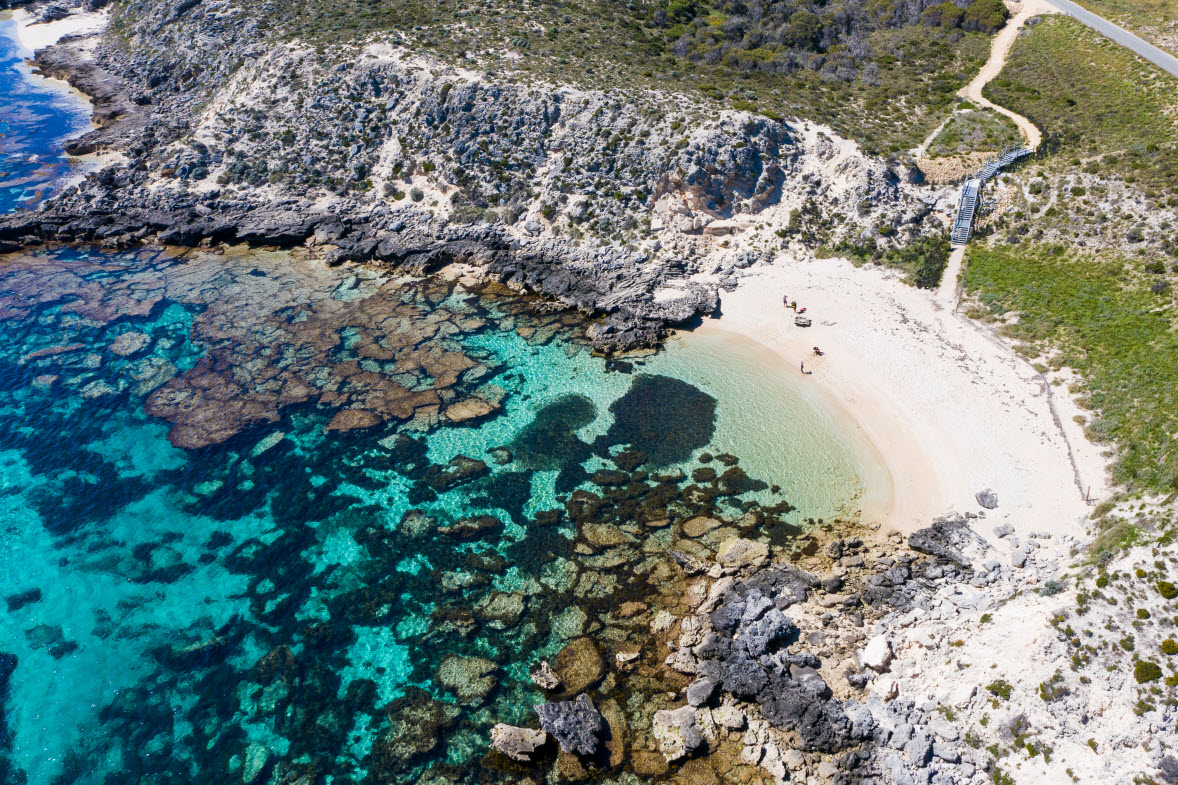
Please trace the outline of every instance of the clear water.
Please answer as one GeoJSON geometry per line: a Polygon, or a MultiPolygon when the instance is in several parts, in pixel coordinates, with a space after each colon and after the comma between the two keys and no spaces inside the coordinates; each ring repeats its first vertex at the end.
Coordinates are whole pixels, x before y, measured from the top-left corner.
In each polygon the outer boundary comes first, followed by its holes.
{"type": "Polygon", "coordinates": [[[61,148],[62,141],[90,129],[88,105],[62,83],[32,77],[24,59],[33,55],[18,44],[15,33],[16,25],[9,12],[0,12],[0,152],[0,213],[34,206],[70,177],[85,171],[89,164],[81,159],[68,157],[61,148]]]}
{"type": "MultiPolygon", "coordinates": [[[[6,681],[0,727],[0,783],[540,782],[552,760],[524,769],[485,753],[494,722],[534,723],[530,707],[545,698],[526,675],[539,657],[555,657],[572,637],[593,635],[606,656],[643,645],[653,607],[622,617],[624,601],[654,606],[672,579],[665,550],[716,545],[680,540],[679,523],[700,513],[740,522],[722,530],[785,546],[801,521],[852,512],[860,488],[859,453],[829,414],[811,404],[751,346],[689,335],[658,355],[614,363],[591,355],[573,318],[537,316],[518,297],[441,281],[408,281],[360,268],[333,269],[282,254],[141,252],[112,254],[70,249],[0,257],[0,630],[0,682],[6,681]],[[453,424],[445,412],[475,398],[499,401],[500,410],[475,423],[453,424]],[[595,545],[588,531],[597,523],[616,527],[626,541],[595,545]],[[494,516],[486,531],[462,522],[470,516],[494,516]],[[366,427],[338,429],[359,411],[366,427]]],[[[594,699],[625,707],[632,739],[642,733],[640,717],[667,700],[651,651],[634,674],[607,676],[594,699]]],[[[76,126],[72,109],[23,84],[4,80],[0,97],[8,118],[38,113],[43,150],[76,126]]],[[[632,782],[634,775],[602,767],[592,778],[632,782]]],[[[42,194],[59,171],[20,190],[42,194]]]]}

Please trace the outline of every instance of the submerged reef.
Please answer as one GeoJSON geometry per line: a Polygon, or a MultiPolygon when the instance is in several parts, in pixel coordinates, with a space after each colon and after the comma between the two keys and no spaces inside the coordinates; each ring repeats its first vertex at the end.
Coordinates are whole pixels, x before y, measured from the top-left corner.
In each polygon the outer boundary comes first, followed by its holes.
{"type": "MultiPolygon", "coordinates": [[[[0,450],[6,522],[37,566],[6,586],[17,679],[65,673],[43,687],[53,704],[5,706],[14,741],[12,759],[30,781],[224,783],[543,782],[549,777],[607,779],[664,774],[651,718],[684,686],[651,640],[666,610],[684,613],[684,574],[674,558],[704,559],[719,549],[735,562],[787,546],[798,533],[788,502],[742,469],[736,456],[703,452],[716,432],[716,400],[684,381],[641,371],[641,360],[614,364],[617,394],[609,399],[534,376],[558,357],[589,357],[577,317],[537,312],[532,302],[509,292],[441,278],[391,278],[370,270],[288,263],[280,254],[87,253],[70,250],[7,258],[0,267],[0,450]],[[556,729],[520,761],[490,749],[494,725],[534,726],[535,708],[588,695],[593,754],[560,753],[556,729]],[[62,730],[49,741],[56,755],[28,754],[33,709],[62,730]],[[738,538],[754,544],[739,552],[721,545],[738,538]]],[[[568,736],[569,749],[587,751],[588,737],[568,736]]]]}

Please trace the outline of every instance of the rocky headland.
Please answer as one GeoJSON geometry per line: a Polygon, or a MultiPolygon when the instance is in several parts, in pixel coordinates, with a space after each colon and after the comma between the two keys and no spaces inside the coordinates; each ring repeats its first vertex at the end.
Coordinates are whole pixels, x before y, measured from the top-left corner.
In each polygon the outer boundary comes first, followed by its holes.
{"type": "Polygon", "coordinates": [[[735,285],[733,271],[771,258],[771,253],[725,253],[727,234],[759,221],[789,222],[792,236],[780,241],[808,246],[870,236],[886,247],[942,228],[930,209],[939,195],[912,185],[921,179],[916,169],[863,156],[853,145],[813,126],[728,110],[715,113],[674,92],[617,95],[556,84],[522,84],[451,66],[387,42],[319,52],[293,42],[267,42],[251,12],[226,3],[156,3],[119,15],[116,34],[67,38],[35,55],[36,66],[94,96],[96,130],[68,143],[71,153],[116,152],[125,157],[54,197],[37,210],[0,219],[0,249],[12,250],[38,243],[96,243],[114,249],[149,242],[186,246],[235,243],[274,247],[309,246],[330,262],[355,261],[398,266],[422,275],[455,261],[473,263],[495,280],[539,294],[597,320],[591,331],[598,349],[613,350],[657,343],[666,328],[714,311],[718,287],[735,285]]]}

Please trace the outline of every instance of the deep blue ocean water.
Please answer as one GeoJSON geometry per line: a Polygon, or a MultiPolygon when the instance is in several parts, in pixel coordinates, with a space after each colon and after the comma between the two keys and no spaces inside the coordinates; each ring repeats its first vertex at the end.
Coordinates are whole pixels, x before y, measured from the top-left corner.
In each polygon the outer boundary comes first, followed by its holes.
{"type": "Polygon", "coordinates": [[[32,53],[21,50],[13,34],[17,22],[0,17],[0,213],[34,205],[50,193],[54,185],[87,168],[87,164],[65,155],[61,147],[62,141],[90,129],[87,107],[61,83],[30,79],[28,66],[23,61],[32,53]]]}
{"type": "MultiPolygon", "coordinates": [[[[404,281],[391,272],[324,265],[285,254],[49,249],[0,258],[0,687],[0,783],[180,783],[543,782],[552,762],[519,768],[487,754],[488,729],[496,722],[536,724],[530,706],[545,699],[527,675],[539,658],[555,658],[571,639],[590,634],[606,656],[644,646],[651,615],[674,576],[665,557],[683,520],[707,512],[734,522],[719,531],[786,544],[804,521],[850,511],[860,484],[855,446],[745,346],[686,340],[655,356],[609,361],[589,353],[574,317],[535,314],[531,304],[504,291],[437,279],[404,281]]],[[[85,128],[73,104],[50,97],[11,73],[11,57],[0,79],[5,169],[28,179],[0,193],[2,211],[49,193],[68,165],[36,168],[26,155],[61,161],[53,142],[85,128]]],[[[665,701],[666,686],[642,667],[631,677],[611,673],[593,694],[633,718],[665,701]]],[[[596,781],[636,782],[633,774],[593,770],[596,781]]]]}

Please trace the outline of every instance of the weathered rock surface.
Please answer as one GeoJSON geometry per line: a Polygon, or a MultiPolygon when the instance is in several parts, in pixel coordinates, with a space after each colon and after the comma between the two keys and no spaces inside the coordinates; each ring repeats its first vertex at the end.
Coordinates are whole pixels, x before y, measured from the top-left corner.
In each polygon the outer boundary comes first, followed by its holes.
{"type": "Polygon", "coordinates": [[[494,726],[491,731],[491,747],[516,761],[525,762],[530,762],[532,754],[547,742],[547,733],[543,730],[530,729],[499,723],[494,726]]]}
{"type": "Polygon", "coordinates": [[[589,696],[582,694],[573,700],[542,704],[534,707],[540,719],[541,727],[553,736],[558,742],[562,751],[588,757],[597,753],[603,721],[602,715],[595,707],[589,696]]]}
{"type": "Polygon", "coordinates": [[[652,732],[661,751],[668,762],[676,761],[694,752],[704,744],[703,736],[696,719],[696,710],[689,705],[672,710],[662,710],[655,713],[652,725],[652,732]]]}

